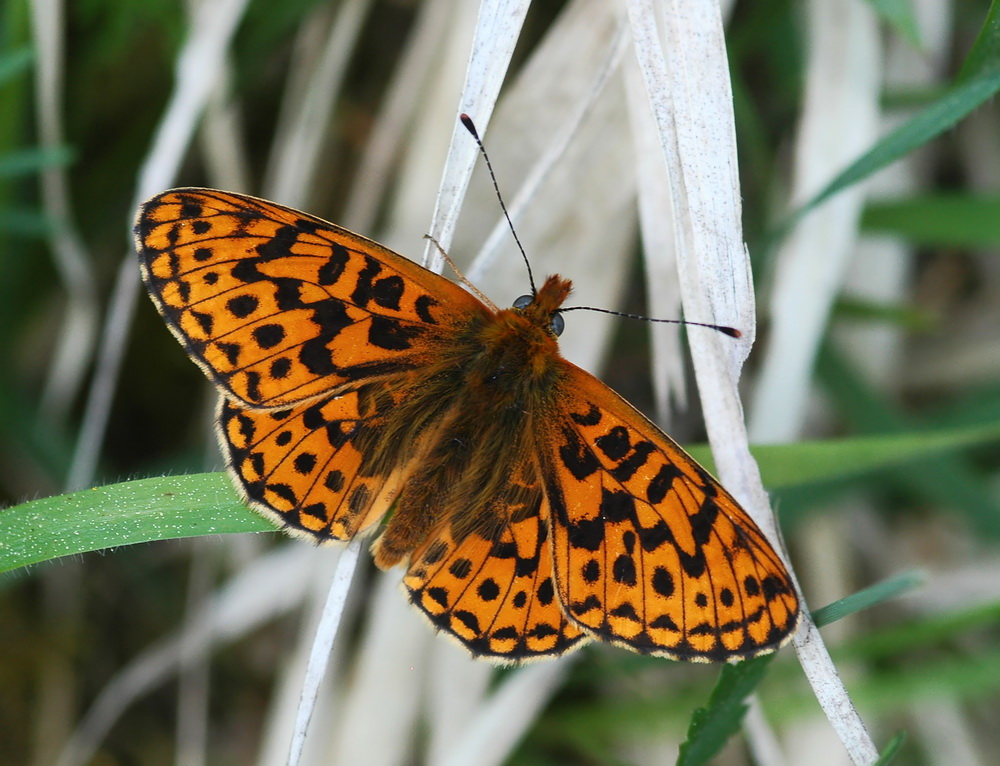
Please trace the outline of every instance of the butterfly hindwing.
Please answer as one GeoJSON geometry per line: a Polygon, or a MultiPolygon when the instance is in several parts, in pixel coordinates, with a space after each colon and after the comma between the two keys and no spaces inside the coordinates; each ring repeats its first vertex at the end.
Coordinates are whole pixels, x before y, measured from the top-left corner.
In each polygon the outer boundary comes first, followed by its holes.
{"type": "Polygon", "coordinates": [[[568,615],[591,635],[645,653],[698,661],[749,657],[775,649],[791,634],[797,624],[798,600],[783,563],[755,524],[721,485],[643,415],[591,375],[567,363],[558,417],[548,426],[542,458],[544,487],[550,507],[551,534],[557,594],[568,615]]]}
{"type": "Polygon", "coordinates": [[[403,385],[371,384],[352,391],[282,410],[252,410],[221,396],[218,414],[219,437],[231,476],[247,500],[258,510],[292,532],[320,542],[334,540],[345,541],[367,531],[384,516],[404,479],[406,465],[401,455],[381,439],[387,420],[410,389],[403,385]]]}
{"type": "Polygon", "coordinates": [[[485,528],[481,526],[463,530],[460,520],[448,520],[440,524],[414,553],[404,580],[413,601],[438,628],[452,635],[474,654],[501,662],[518,662],[544,656],[562,654],[586,640],[584,632],[564,615],[555,594],[545,501],[534,475],[534,466],[525,465],[520,477],[511,481],[510,496],[496,498],[487,510],[496,513],[499,521],[485,528]],[[529,489],[527,499],[521,490],[529,489]]]}
{"type": "Polygon", "coordinates": [[[365,238],[317,218],[264,200],[227,192],[192,188],[170,190],[150,199],[139,210],[135,230],[144,282],[166,322],[190,355],[225,393],[255,408],[279,408],[303,402],[370,379],[420,368],[454,335],[454,327],[484,307],[457,285],[365,238]]]}

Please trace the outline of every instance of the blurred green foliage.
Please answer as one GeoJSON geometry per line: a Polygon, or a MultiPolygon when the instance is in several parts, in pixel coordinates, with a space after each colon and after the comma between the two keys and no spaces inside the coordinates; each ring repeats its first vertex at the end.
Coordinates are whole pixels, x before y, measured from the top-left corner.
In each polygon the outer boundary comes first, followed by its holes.
{"type": "MultiPolygon", "coordinates": [[[[52,259],[50,238],[59,225],[45,208],[41,174],[52,168],[66,169],[72,209],[104,316],[118,269],[129,252],[128,227],[138,174],[173,84],[175,57],[187,34],[183,4],[161,0],[139,3],[82,0],[65,5],[64,144],[43,147],[38,138],[37,68],[26,2],[0,6],[0,482],[0,503],[31,502],[0,513],[0,570],[89,550],[181,536],[268,528],[239,504],[221,474],[169,477],[201,470],[214,458],[203,423],[212,395],[146,301],[137,313],[99,466],[101,489],[62,496],[84,411],[86,388],[73,391],[61,415],[45,410],[42,399],[65,309],[66,290],[52,259]]],[[[794,536],[845,498],[863,497],[888,534],[903,536],[940,566],[936,576],[960,583],[962,559],[997,561],[1000,553],[998,319],[1000,280],[995,262],[1000,233],[998,192],[977,182],[962,149],[968,119],[985,120],[997,136],[994,97],[1000,85],[996,6],[965,0],[953,18],[956,55],[946,80],[917,94],[885,93],[885,105],[901,123],[817,198],[862,181],[900,157],[921,156],[928,180],[919,193],[870,201],[860,221],[864,233],[895,237],[914,248],[913,286],[904,305],[839,304],[815,369],[833,439],[761,449],[762,466],[798,554],[794,536]],[[891,388],[869,382],[838,330],[856,326],[900,328],[907,336],[907,362],[891,388]],[[952,369],[934,370],[935,350],[956,351],[952,369]]],[[[22,763],[36,751],[30,735],[46,671],[54,666],[73,678],[73,709],[94,698],[113,672],[178,625],[184,614],[185,551],[176,545],[137,546],[82,559],[87,571],[72,609],[53,612],[51,573],[77,567],[81,558],[20,570],[0,581],[1,642],[0,751],[22,763]]],[[[954,613],[893,610],[894,590],[877,594],[877,608],[853,617],[854,635],[834,647],[839,660],[858,670],[849,684],[864,713],[887,721],[883,733],[912,725],[905,716],[914,700],[948,699],[966,713],[988,759],[999,755],[982,712],[1000,705],[997,585],[988,569],[980,593],[955,593],[954,613]]],[[[787,0],[738,3],[728,30],[740,153],[746,236],[763,282],[786,210],[781,202],[805,75],[802,5],[787,0]]],[[[662,662],[596,648],[572,675],[513,759],[522,764],[621,764],[617,744],[643,742],[665,729],[682,739],[695,707],[706,704],[717,669],[669,667],[669,695],[663,694],[662,662]]],[[[262,176],[300,26],[325,6],[315,0],[252,0],[228,60],[252,176],[262,176]]],[[[415,16],[415,2],[375,2],[331,133],[330,164],[349,178],[415,16]]],[[[288,626],[271,625],[256,648],[244,641],[221,652],[213,668],[213,720],[220,720],[219,762],[250,762],[257,741],[232,746],[236,732],[258,729],[273,675],[288,642],[288,626]]],[[[685,763],[707,763],[698,747],[738,726],[745,692],[757,688],[776,726],[815,712],[815,704],[790,656],[782,656],[766,678],[748,663],[726,671],[700,724],[692,725],[685,763]],[[721,709],[722,728],[703,725],[721,709]]],[[[166,690],[152,694],[108,740],[102,763],[171,762],[173,696],[166,690]]],[[[919,40],[906,3],[872,2],[888,23],[885,34],[919,40]]],[[[539,3],[529,31],[539,38],[563,3],[539,3]]],[[[868,551],[852,559],[859,589],[878,574],[868,551]]],[[[203,183],[206,170],[193,150],[182,181],[203,183]]],[[[912,736],[899,749],[908,764],[928,762],[912,736]]],[[[980,159],[983,167],[1000,163],[1000,146],[980,159]]],[[[676,434],[683,440],[702,437],[693,429],[676,434]]],[[[92,355],[84,364],[89,374],[100,364],[92,355]]]]}

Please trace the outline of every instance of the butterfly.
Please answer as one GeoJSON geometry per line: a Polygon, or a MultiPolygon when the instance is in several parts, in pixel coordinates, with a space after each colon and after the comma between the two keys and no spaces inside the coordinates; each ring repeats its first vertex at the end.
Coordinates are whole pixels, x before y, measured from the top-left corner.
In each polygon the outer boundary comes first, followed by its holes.
{"type": "Polygon", "coordinates": [[[182,187],[161,193],[142,205],[134,227],[143,280],[166,325],[221,393],[216,427],[230,476],[246,503],[294,535],[321,543],[374,534],[373,559],[382,570],[405,564],[404,584],[415,607],[475,655],[508,664],[566,652],[594,638],[645,654],[695,661],[723,661],[771,652],[787,641],[798,623],[799,602],[787,570],[767,539],[728,492],[652,422],[598,379],[560,356],[557,340],[571,283],[557,275],[501,311],[456,284],[362,236],[297,210],[237,193],[182,187]]]}

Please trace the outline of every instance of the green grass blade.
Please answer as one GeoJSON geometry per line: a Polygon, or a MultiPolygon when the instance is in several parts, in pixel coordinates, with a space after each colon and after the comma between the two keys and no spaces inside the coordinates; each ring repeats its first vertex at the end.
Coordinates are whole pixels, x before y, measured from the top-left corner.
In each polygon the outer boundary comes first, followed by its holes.
{"type": "Polygon", "coordinates": [[[778,230],[778,236],[787,231],[805,214],[842,190],[874,174],[948,130],[996,94],[1000,87],[1000,24],[998,20],[998,3],[994,2],[954,85],[936,100],[882,138],[870,149],[838,175],[812,199],[794,212],[778,230]]]}
{"type": "Polygon", "coordinates": [[[910,0],[867,0],[875,12],[909,43],[917,48],[921,48],[921,43],[917,21],[910,0]]]}
{"type": "Polygon", "coordinates": [[[926,581],[927,575],[921,571],[913,571],[899,574],[856,592],[812,612],[813,621],[819,627],[831,624],[851,614],[867,609],[896,597],[902,593],[917,587],[926,581]]]}
{"type": "Polygon", "coordinates": [[[934,195],[871,203],[864,210],[861,225],[868,232],[888,233],[902,237],[913,244],[929,246],[951,246],[983,248],[1000,246],[1000,197],[974,195],[934,195]]]}
{"type": "Polygon", "coordinates": [[[980,426],[940,430],[922,430],[905,433],[798,443],[793,445],[768,445],[751,448],[759,462],[766,487],[780,489],[824,481],[857,477],[880,469],[903,464],[916,459],[1000,440],[1000,422],[980,426]]]}
{"type": "Polygon", "coordinates": [[[865,179],[928,142],[951,128],[992,97],[1000,90],[1000,71],[992,69],[981,73],[962,84],[955,86],[939,99],[925,108],[881,139],[870,149],[838,175],[812,199],[795,212],[786,226],[790,226],[805,214],[842,190],[865,179]]]}
{"type": "Polygon", "coordinates": [[[686,741],[681,745],[677,762],[678,766],[699,766],[710,762],[720,752],[730,737],[740,729],[748,705],[744,701],[756,688],[766,674],[774,655],[772,654],[723,667],[707,706],[694,710],[688,730],[686,741]]]}
{"type": "Polygon", "coordinates": [[[962,636],[978,631],[993,631],[1000,622],[1000,601],[976,605],[960,611],[937,614],[909,620],[904,623],[878,629],[870,633],[852,639],[836,650],[837,661],[860,661],[876,663],[901,657],[911,652],[926,653],[942,645],[951,646],[962,636]]]}
{"type": "MultiPolygon", "coordinates": [[[[269,531],[275,528],[247,508],[237,497],[224,473],[155,478],[117,484],[29,502],[0,512],[0,572],[54,558],[135,543],[212,534],[269,531]]],[[[1000,423],[967,428],[761,447],[752,450],[760,462],[765,483],[774,489],[855,476],[931,454],[1000,439],[1000,423]]],[[[692,449],[705,464],[712,464],[706,447],[692,449]]]]}
{"type": "Polygon", "coordinates": [[[0,511],[0,573],[63,556],[136,543],[214,534],[272,531],[276,528],[241,502],[224,474],[214,473],[138,480],[37,500],[0,511]]]}
{"type": "MultiPolygon", "coordinates": [[[[878,470],[941,453],[988,443],[1000,440],[1000,421],[983,425],[959,428],[927,430],[777,445],[757,445],[750,450],[758,462],[765,485],[772,490],[786,489],[815,483],[859,477],[878,470]]],[[[691,454],[711,471],[714,463],[706,445],[697,445],[690,448],[691,454]]]]}
{"type": "Polygon", "coordinates": [[[25,238],[30,238],[46,236],[52,232],[53,227],[49,219],[42,213],[36,210],[21,207],[0,209],[0,231],[25,238]]]}
{"type": "Polygon", "coordinates": [[[956,81],[960,83],[965,82],[982,73],[1000,68],[1000,2],[993,0],[987,13],[986,19],[959,73],[956,81]]]}
{"type": "Polygon", "coordinates": [[[0,156],[0,180],[19,176],[35,174],[43,168],[58,165],[68,165],[73,159],[72,150],[67,146],[57,146],[59,147],[25,149],[0,156]]]}
{"type": "Polygon", "coordinates": [[[878,760],[875,762],[874,766],[887,766],[895,760],[906,738],[906,733],[902,731],[894,736],[882,752],[878,760]]]}
{"type": "Polygon", "coordinates": [[[0,55],[0,85],[1,85],[13,79],[29,69],[34,58],[34,50],[29,46],[25,46],[0,55]]]}
{"type": "MultiPolygon", "coordinates": [[[[937,506],[962,512],[978,533],[1000,539],[1000,501],[986,479],[971,461],[960,455],[945,453],[915,458],[892,468],[891,480],[894,484],[937,506]]],[[[881,394],[870,387],[828,343],[817,356],[817,373],[825,388],[846,420],[858,430],[904,436],[914,428],[913,422],[886,402],[881,394]]],[[[988,431],[1000,425],[1000,421],[994,420],[980,427],[988,431]]]]}
{"type": "Polygon", "coordinates": [[[900,713],[922,702],[940,700],[943,695],[957,702],[965,700],[974,705],[983,704],[989,707],[1000,689],[1000,652],[990,647],[984,647],[974,652],[949,654],[938,653],[905,666],[895,663],[886,668],[871,673],[851,684],[851,695],[860,708],[881,713],[891,712],[900,713]]]}

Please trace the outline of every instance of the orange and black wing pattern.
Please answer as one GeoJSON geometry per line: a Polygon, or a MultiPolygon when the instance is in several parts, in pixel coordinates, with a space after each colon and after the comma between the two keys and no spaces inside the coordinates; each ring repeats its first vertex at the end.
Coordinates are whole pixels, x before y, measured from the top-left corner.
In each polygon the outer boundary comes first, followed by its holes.
{"type": "Polygon", "coordinates": [[[381,438],[394,411],[409,400],[430,367],[450,348],[459,329],[488,310],[459,286],[365,238],[307,214],[241,194],[186,187],[158,194],[140,208],[135,229],[142,275],[152,299],[174,335],[222,393],[216,426],[231,475],[244,498],[255,508],[293,533],[319,541],[346,540],[372,529],[388,511],[407,474],[400,446],[381,438]]]}
{"type": "Polygon", "coordinates": [[[452,341],[455,327],[486,311],[482,304],[454,283],[365,238],[312,216],[260,199],[222,191],[190,188],[170,190],[152,198],[139,209],[135,230],[142,274],[148,291],[167,324],[189,354],[227,395],[252,408],[280,408],[328,395],[364,382],[420,368],[434,358],[439,347],[452,341]]]}
{"type": "Polygon", "coordinates": [[[507,663],[560,654],[595,638],[649,654],[696,661],[737,659],[772,651],[787,640],[798,622],[799,601],[779,554],[730,495],[667,436],[605,385],[559,356],[554,321],[572,285],[556,275],[510,309],[496,311],[451,282],[359,235],[295,210],[244,195],[192,188],[164,192],[141,206],[135,229],[143,278],[154,303],[186,351],[221,391],[217,428],[231,476],[248,503],[290,532],[318,542],[348,540],[381,528],[373,553],[382,569],[406,561],[405,583],[413,604],[474,654],[507,663]]]}
{"type": "Polygon", "coordinates": [[[222,447],[231,475],[247,502],[291,533],[319,542],[346,541],[370,531],[383,518],[403,483],[405,465],[394,459],[396,453],[385,449],[375,452],[370,445],[378,443],[392,409],[410,389],[400,386],[395,388],[379,383],[286,409],[261,411],[247,408],[224,396],[219,399],[217,426],[222,447]],[[388,455],[393,465],[373,464],[372,454],[388,455]]]}
{"type": "Polygon", "coordinates": [[[567,362],[560,388],[560,413],[540,437],[543,484],[549,507],[550,532],[557,595],[568,616],[593,637],[643,653],[691,661],[720,661],[749,657],[775,650],[789,638],[798,623],[799,605],[794,587],[781,559],[753,521],[721,485],[657,427],[599,380],[567,362]]]}
{"type": "Polygon", "coordinates": [[[583,630],[566,617],[555,592],[547,510],[532,461],[514,471],[508,489],[479,512],[480,517],[491,519],[491,523],[463,524],[458,520],[442,522],[413,554],[404,582],[414,603],[440,629],[453,636],[474,654],[507,664],[565,653],[588,639],[583,630]]]}

